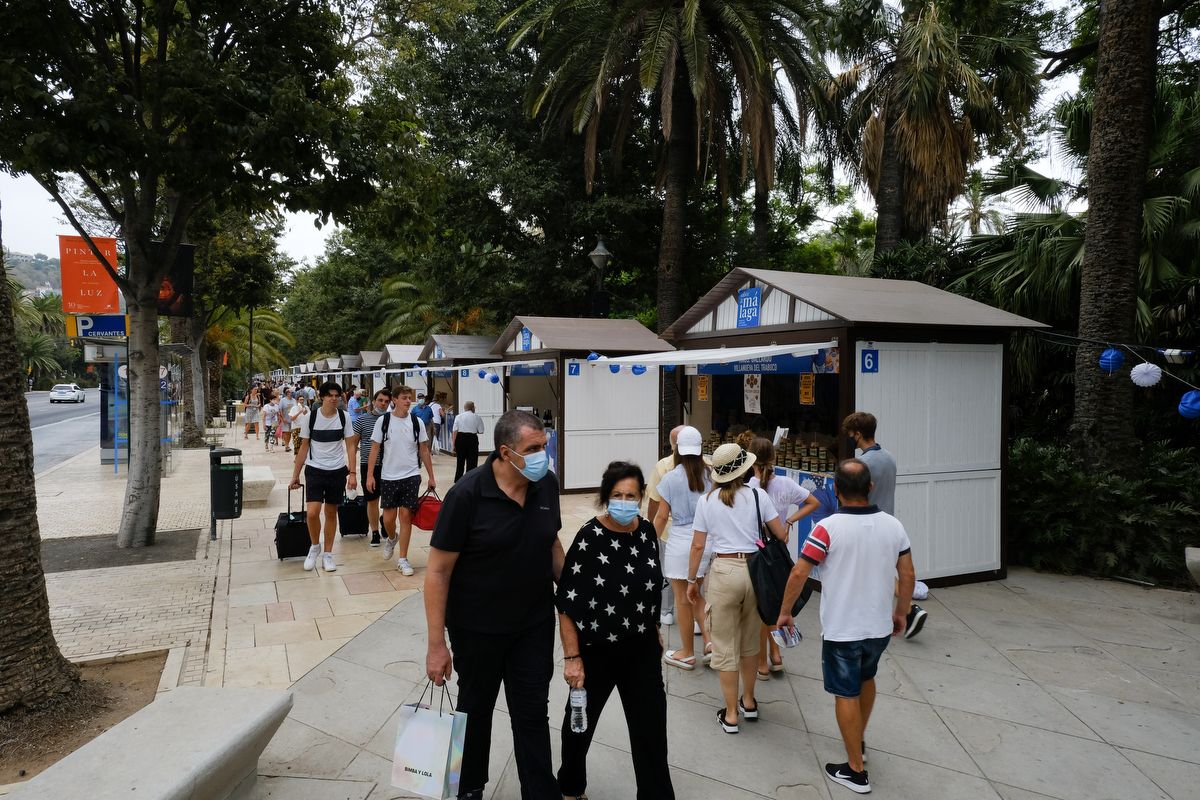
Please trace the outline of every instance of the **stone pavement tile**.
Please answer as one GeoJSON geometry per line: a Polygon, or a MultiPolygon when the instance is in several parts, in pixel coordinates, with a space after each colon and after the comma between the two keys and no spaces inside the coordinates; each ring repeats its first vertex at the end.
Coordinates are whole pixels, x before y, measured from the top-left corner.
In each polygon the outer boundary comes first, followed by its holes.
{"type": "Polygon", "coordinates": [[[1028,677],[1007,653],[999,651],[975,632],[964,633],[942,629],[936,624],[928,623],[918,637],[903,643],[904,647],[896,647],[892,654],[916,659],[946,663],[965,668],[1021,677],[1028,677]]]}
{"type": "Polygon", "coordinates": [[[249,584],[287,580],[296,578],[296,566],[289,562],[281,562],[277,560],[260,560],[246,563],[232,563],[230,573],[231,587],[237,587],[249,584]]]}
{"type": "Polygon", "coordinates": [[[264,776],[284,776],[312,778],[337,778],[359,752],[358,748],[288,717],[282,724],[264,751],[259,762],[259,781],[264,776]]]}
{"type": "Polygon", "coordinates": [[[364,572],[364,573],[344,575],[342,578],[343,582],[351,596],[356,595],[393,591],[394,588],[383,572],[364,572]]]}
{"type": "Polygon", "coordinates": [[[1140,672],[1094,647],[1047,647],[1035,649],[1021,649],[1005,651],[1007,658],[1018,664],[1028,676],[1044,686],[1051,685],[1067,689],[1092,692],[1132,702],[1152,703],[1164,707],[1188,708],[1174,694],[1151,680],[1140,672]]]}
{"type": "Polygon", "coordinates": [[[226,612],[226,624],[230,626],[240,624],[253,624],[267,621],[266,612],[266,604],[256,604],[243,606],[229,607],[226,612]]]}
{"type": "Polygon", "coordinates": [[[257,647],[286,644],[298,642],[319,642],[321,638],[315,622],[311,620],[301,620],[259,624],[255,626],[255,643],[257,647]]]}
{"type": "Polygon", "coordinates": [[[297,563],[295,578],[276,581],[274,585],[278,594],[278,600],[314,599],[323,598],[343,597],[348,596],[348,592],[340,577],[323,575],[319,578],[312,578],[310,573],[305,573],[297,563]]]}
{"type": "Polygon", "coordinates": [[[1112,643],[1104,640],[1103,648],[1115,657],[1137,669],[1148,669],[1165,670],[1200,676],[1200,643],[1187,639],[1168,640],[1164,638],[1157,638],[1152,645],[1136,646],[1112,643]]]}
{"type": "Polygon", "coordinates": [[[1094,739],[1098,737],[1046,691],[1029,679],[965,669],[951,665],[899,657],[899,662],[911,679],[924,690],[924,700],[935,706],[953,708],[1067,734],[1094,739]]]}
{"type": "Polygon", "coordinates": [[[1200,713],[1200,676],[1164,670],[1143,669],[1139,670],[1148,678],[1163,688],[1172,692],[1184,707],[1196,713],[1200,713]]]}
{"type": "MultiPolygon", "coordinates": [[[[954,613],[975,633],[995,648],[1001,650],[1016,648],[1053,646],[1088,646],[1094,644],[1091,639],[1070,625],[1051,618],[1009,614],[992,610],[960,609],[954,613]]],[[[925,630],[922,635],[913,641],[920,642],[925,640],[925,630]]]]}
{"type": "Polygon", "coordinates": [[[1182,643],[1195,643],[1194,639],[1179,631],[1175,626],[1184,624],[1161,619],[1144,610],[1066,600],[1061,598],[1039,598],[1030,602],[1034,605],[1043,604],[1047,613],[1052,614],[1055,619],[1068,625],[1091,638],[1107,643],[1146,647],[1159,647],[1165,641],[1178,640],[1182,643]]]}
{"type": "MultiPolygon", "coordinates": [[[[1160,708],[1152,705],[1128,702],[1096,694],[1050,688],[1051,693],[1110,744],[1143,751],[1200,764],[1200,715],[1160,708]]],[[[1196,789],[1200,795],[1200,784],[1196,789]]]]}
{"type": "Polygon", "coordinates": [[[1098,798],[1137,798],[1141,800],[1166,800],[1167,796],[1139,771],[1121,757],[1118,751],[1110,745],[950,709],[944,709],[939,713],[963,746],[981,768],[988,779],[1066,800],[1094,800],[1098,798]]]}
{"type": "Polygon", "coordinates": [[[312,619],[317,619],[334,615],[326,598],[316,598],[314,599],[294,599],[289,601],[295,620],[312,619]]]}
{"type": "MultiPolygon", "coordinates": [[[[783,726],[804,730],[804,719],[796,705],[796,698],[785,673],[776,673],[771,681],[760,681],[755,683],[755,695],[762,718],[783,726]]],[[[684,671],[663,663],[662,668],[668,679],[668,697],[679,697],[710,706],[715,710],[723,706],[718,673],[702,665],[691,671],[684,671]]]]}
{"type": "Polygon", "coordinates": [[[391,583],[392,587],[398,590],[415,589],[419,590],[423,589],[425,575],[420,573],[407,577],[397,570],[393,562],[389,564],[389,568],[383,572],[387,580],[391,583]]]}
{"type": "MultiPolygon", "coordinates": [[[[268,563],[274,560],[274,555],[267,546],[252,548],[247,547],[235,548],[231,555],[231,562],[235,564],[254,563],[268,563]]],[[[235,540],[244,542],[247,540],[235,540]]]]}
{"type": "Polygon", "coordinates": [[[295,617],[291,603],[288,601],[266,604],[267,622],[275,622],[294,621],[295,617]]]}
{"type": "Polygon", "coordinates": [[[237,586],[231,586],[228,601],[230,607],[261,605],[275,602],[281,598],[277,597],[275,582],[268,581],[237,586]]]}
{"type": "Polygon", "coordinates": [[[225,632],[225,640],[224,647],[227,649],[241,649],[255,647],[255,626],[252,624],[237,624],[235,625],[230,625],[225,632]]]}
{"type": "Polygon", "coordinates": [[[315,641],[294,642],[286,644],[289,672],[292,681],[297,681],[318,664],[330,656],[349,641],[349,639],[324,639],[315,641]]]}
{"type": "Polygon", "coordinates": [[[297,682],[293,690],[294,702],[290,718],[360,747],[370,741],[400,704],[402,699],[413,687],[412,683],[342,660],[335,655],[321,663],[297,682]]]}
{"type": "Polygon", "coordinates": [[[425,678],[426,639],[424,635],[401,629],[381,619],[365,629],[351,640],[338,654],[339,658],[362,666],[398,677],[413,683],[423,682],[425,678]]]}
{"type": "Polygon", "coordinates": [[[387,591],[349,596],[334,596],[328,598],[334,614],[338,616],[390,610],[397,603],[404,598],[405,594],[390,589],[387,591]]]}
{"type": "Polygon", "coordinates": [[[1193,800],[1200,792],[1200,766],[1190,762],[1176,760],[1158,755],[1121,748],[1122,753],[1136,765],[1142,772],[1170,795],[1173,800],[1193,800]]]}
{"type": "MultiPolygon", "coordinates": [[[[1000,798],[986,779],[875,750],[868,741],[869,748],[867,769],[872,788],[871,797],[880,800],[993,800],[1000,798]]],[[[817,767],[826,786],[835,800],[854,796],[846,790],[825,778],[824,767],[825,763],[840,763],[846,760],[845,748],[841,739],[812,734],[811,737],[816,754],[817,767]]]]}
{"type": "MultiPolygon", "coordinates": [[[[878,694],[865,738],[872,753],[881,752],[980,777],[980,772],[932,707],[926,704],[878,694]]],[[[790,680],[795,690],[809,732],[841,741],[836,719],[833,697],[825,692],[822,682],[793,675],[790,680]]]]}
{"type": "Polygon", "coordinates": [[[224,686],[258,687],[263,688],[287,688],[291,683],[287,663],[285,647],[281,644],[272,646],[245,648],[226,651],[224,686]]]}
{"type": "Polygon", "coordinates": [[[1158,589],[1152,590],[1116,581],[1042,573],[1027,568],[1010,568],[1008,576],[1004,582],[1013,592],[1054,597],[1089,604],[1141,609],[1155,615],[1178,619],[1194,619],[1200,612],[1200,596],[1193,592],[1158,589]]]}
{"type": "Polygon", "coordinates": [[[364,614],[354,614],[343,616],[333,616],[314,620],[323,639],[341,639],[355,636],[376,620],[379,616],[378,612],[364,614]]]}
{"type": "Polygon", "coordinates": [[[1056,800],[1050,796],[1003,784],[992,782],[992,786],[1004,800],[1056,800]]]}
{"type": "Polygon", "coordinates": [[[366,800],[373,788],[373,784],[366,782],[259,776],[254,785],[244,797],[244,800],[366,800]]]}

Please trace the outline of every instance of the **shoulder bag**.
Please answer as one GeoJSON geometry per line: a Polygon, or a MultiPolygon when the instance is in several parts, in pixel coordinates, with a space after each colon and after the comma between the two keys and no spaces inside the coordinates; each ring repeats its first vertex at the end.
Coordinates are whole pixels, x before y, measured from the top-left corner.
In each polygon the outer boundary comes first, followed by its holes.
{"type": "MultiPolygon", "coordinates": [[[[758,613],[764,624],[773,626],[778,619],[788,579],[794,564],[785,542],[775,537],[763,524],[757,490],[751,489],[755,504],[759,535],[758,550],[749,557],[747,564],[752,585],[755,592],[758,613]]],[[[807,585],[791,610],[792,617],[797,615],[803,608],[811,594],[811,586],[807,585]]]]}

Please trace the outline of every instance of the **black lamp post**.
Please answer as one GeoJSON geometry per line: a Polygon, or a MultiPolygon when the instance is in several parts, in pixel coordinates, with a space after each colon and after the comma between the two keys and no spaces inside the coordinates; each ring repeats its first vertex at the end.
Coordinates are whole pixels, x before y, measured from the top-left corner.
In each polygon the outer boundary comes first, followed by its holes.
{"type": "Polygon", "coordinates": [[[603,287],[604,283],[604,275],[607,264],[612,257],[612,253],[606,248],[602,238],[598,238],[596,248],[587,255],[596,269],[596,286],[592,300],[592,316],[598,318],[605,318],[609,316],[609,298],[603,287]]]}

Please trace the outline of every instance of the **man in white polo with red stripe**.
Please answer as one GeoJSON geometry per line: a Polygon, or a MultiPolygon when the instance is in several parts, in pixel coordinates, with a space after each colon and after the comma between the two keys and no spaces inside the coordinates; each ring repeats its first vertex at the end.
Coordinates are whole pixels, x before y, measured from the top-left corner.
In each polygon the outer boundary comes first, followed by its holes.
{"type": "Polygon", "coordinates": [[[840,510],[815,526],[800,550],[800,556],[789,577],[777,625],[784,628],[794,623],[789,612],[799,596],[813,566],[820,565],[821,593],[822,661],[825,691],[835,696],[835,712],[849,761],[825,764],[826,775],[832,781],[863,795],[871,790],[865,766],[866,754],[863,736],[874,704],[876,667],[891,637],[904,633],[915,579],[909,540],[901,522],[868,501],[872,485],[869,467],[857,458],[841,462],[834,478],[840,510]]]}

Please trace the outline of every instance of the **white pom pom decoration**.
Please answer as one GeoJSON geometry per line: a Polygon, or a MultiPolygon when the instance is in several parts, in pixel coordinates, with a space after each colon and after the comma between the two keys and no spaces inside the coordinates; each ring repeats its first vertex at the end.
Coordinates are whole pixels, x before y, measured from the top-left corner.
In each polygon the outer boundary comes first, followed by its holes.
{"type": "Polygon", "coordinates": [[[1133,367],[1131,371],[1131,379],[1138,387],[1150,387],[1156,385],[1161,381],[1162,375],[1162,369],[1158,366],[1152,363],[1144,362],[1133,367]]]}

